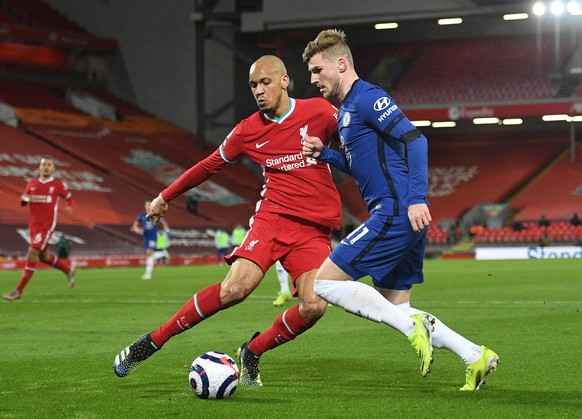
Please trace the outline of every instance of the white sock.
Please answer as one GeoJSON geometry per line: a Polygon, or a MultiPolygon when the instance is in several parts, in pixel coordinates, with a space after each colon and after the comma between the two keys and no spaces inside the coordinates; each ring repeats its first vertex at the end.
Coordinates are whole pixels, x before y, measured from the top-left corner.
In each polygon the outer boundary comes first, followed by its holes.
{"type": "MultiPolygon", "coordinates": [[[[433,316],[435,320],[434,326],[434,330],[431,335],[433,347],[446,349],[458,355],[467,365],[475,362],[481,357],[482,351],[480,346],[475,344],[451,329],[442,322],[437,317],[433,316]]],[[[410,315],[427,312],[419,310],[410,306],[410,303],[404,303],[396,306],[405,313],[410,315]]]]}
{"type": "Polygon", "coordinates": [[[382,322],[398,330],[406,336],[410,335],[415,329],[415,323],[406,313],[399,309],[387,300],[374,288],[366,284],[354,281],[322,280],[315,280],[314,290],[323,299],[332,304],[343,308],[349,312],[376,322],[382,322]]]}
{"type": "Polygon", "coordinates": [[[146,258],[146,267],[145,276],[147,277],[151,277],[154,266],[155,260],[154,256],[153,255],[146,258]]]}
{"type": "Polygon", "coordinates": [[[290,293],[290,290],[288,282],[288,274],[285,270],[282,265],[278,260],[275,265],[278,279],[280,286],[280,292],[289,293],[290,293]]]}

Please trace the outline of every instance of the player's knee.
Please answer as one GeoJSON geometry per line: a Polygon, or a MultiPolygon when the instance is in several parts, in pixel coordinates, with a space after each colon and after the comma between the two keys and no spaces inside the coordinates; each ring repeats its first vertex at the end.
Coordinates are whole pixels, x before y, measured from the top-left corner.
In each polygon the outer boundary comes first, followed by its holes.
{"type": "Polygon", "coordinates": [[[323,316],[327,306],[327,304],[324,300],[318,299],[308,302],[302,302],[300,305],[300,314],[303,319],[309,324],[313,324],[323,316]]]}
{"type": "Polygon", "coordinates": [[[220,297],[221,301],[224,305],[233,305],[241,302],[245,300],[252,290],[248,290],[247,288],[239,284],[225,284],[223,283],[221,287],[220,297]]]}

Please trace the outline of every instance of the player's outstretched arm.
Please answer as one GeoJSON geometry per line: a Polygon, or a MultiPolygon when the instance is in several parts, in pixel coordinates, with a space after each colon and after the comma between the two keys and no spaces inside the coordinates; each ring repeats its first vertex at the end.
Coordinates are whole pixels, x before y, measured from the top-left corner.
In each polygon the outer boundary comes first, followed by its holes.
{"type": "Polygon", "coordinates": [[[349,166],[345,154],[344,154],[325,146],[321,140],[317,137],[308,136],[304,136],[302,140],[302,149],[303,153],[307,158],[312,157],[333,165],[345,173],[350,173],[349,166]]]}
{"type": "Polygon", "coordinates": [[[138,220],[134,220],[134,221],[131,227],[130,226],[130,231],[138,235],[142,235],[143,233],[143,232],[139,224],[139,222],[138,220]]]}
{"type": "Polygon", "coordinates": [[[168,204],[163,200],[161,192],[157,197],[153,199],[149,207],[149,210],[145,217],[148,219],[152,219],[157,220],[164,216],[168,209],[168,204]]]}

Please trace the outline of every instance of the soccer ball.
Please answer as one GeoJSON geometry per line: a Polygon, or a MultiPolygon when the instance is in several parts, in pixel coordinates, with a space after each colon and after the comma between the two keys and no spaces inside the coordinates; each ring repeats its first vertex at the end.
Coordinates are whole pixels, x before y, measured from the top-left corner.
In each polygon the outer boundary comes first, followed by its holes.
{"type": "Polygon", "coordinates": [[[190,385],[197,396],[204,399],[223,399],[232,396],[238,386],[239,380],[239,371],[236,362],[228,355],[220,352],[210,351],[201,355],[194,360],[190,368],[189,375],[189,381],[190,385]]]}

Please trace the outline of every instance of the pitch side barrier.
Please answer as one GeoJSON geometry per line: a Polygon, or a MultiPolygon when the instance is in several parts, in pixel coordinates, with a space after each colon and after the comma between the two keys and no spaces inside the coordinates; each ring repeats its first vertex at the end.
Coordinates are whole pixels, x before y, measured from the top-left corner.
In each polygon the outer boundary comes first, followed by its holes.
{"type": "Polygon", "coordinates": [[[475,259],[480,260],[497,260],[520,259],[582,259],[582,246],[548,246],[544,247],[506,247],[484,248],[475,248],[475,259]]]}
{"type": "MultiPolygon", "coordinates": [[[[77,268],[99,268],[134,267],[145,267],[145,257],[138,255],[119,255],[112,257],[74,257],[70,260],[75,261],[77,268]]],[[[217,260],[216,256],[193,256],[191,257],[171,257],[165,265],[161,265],[156,268],[167,266],[188,266],[211,265],[217,265],[217,260]]],[[[20,271],[25,267],[27,263],[25,259],[5,259],[0,261],[0,271],[16,270],[20,271]]],[[[52,269],[48,266],[42,265],[37,269],[52,269]]]]}

